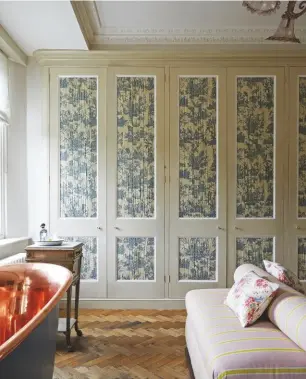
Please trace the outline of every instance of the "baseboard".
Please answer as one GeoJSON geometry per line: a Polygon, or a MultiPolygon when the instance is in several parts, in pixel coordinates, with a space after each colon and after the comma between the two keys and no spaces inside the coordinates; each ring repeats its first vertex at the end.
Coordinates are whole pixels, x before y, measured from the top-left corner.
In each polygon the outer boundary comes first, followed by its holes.
{"type": "MultiPolygon", "coordinates": [[[[80,299],[79,306],[80,309],[159,309],[163,310],[180,309],[185,309],[185,301],[182,299],[125,299],[80,299]]],[[[65,308],[66,300],[62,298],[60,308],[63,309],[65,308]]],[[[74,298],[73,303],[74,305],[74,298]]]]}

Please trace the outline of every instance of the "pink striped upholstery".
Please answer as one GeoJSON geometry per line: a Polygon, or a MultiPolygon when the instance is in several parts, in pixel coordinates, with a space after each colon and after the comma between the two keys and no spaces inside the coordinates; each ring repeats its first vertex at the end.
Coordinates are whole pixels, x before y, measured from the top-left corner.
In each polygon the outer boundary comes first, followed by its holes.
{"type": "Polygon", "coordinates": [[[283,291],[272,303],[268,311],[268,316],[271,321],[285,334],[294,342],[303,349],[306,350],[306,296],[298,293],[294,294],[288,291],[283,291]]]}
{"type": "Polygon", "coordinates": [[[250,270],[256,270],[257,275],[267,278],[268,280],[279,284],[280,288],[277,293],[268,310],[268,317],[273,324],[275,325],[296,344],[306,351],[306,296],[283,283],[280,282],[274,277],[263,270],[253,265],[246,264],[238,267],[234,275],[235,281],[239,279],[246,272],[250,270]]]}
{"type": "Polygon", "coordinates": [[[260,320],[247,328],[243,328],[234,314],[223,302],[228,293],[229,289],[214,289],[210,290],[198,290],[190,291],[186,296],[186,307],[189,321],[192,325],[201,358],[204,363],[209,379],[306,379],[306,352],[300,348],[269,321],[260,320]]]}

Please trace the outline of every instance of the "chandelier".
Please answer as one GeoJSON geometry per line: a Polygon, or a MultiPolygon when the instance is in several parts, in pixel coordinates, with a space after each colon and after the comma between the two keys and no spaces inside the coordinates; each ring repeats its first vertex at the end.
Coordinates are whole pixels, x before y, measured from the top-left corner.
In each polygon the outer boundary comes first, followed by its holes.
{"type": "MultiPolygon", "coordinates": [[[[294,25],[296,19],[303,15],[306,11],[306,1],[288,1],[287,7],[286,11],[282,14],[280,23],[275,33],[271,36],[266,39],[276,41],[289,42],[300,43],[300,40],[295,36],[294,25]]],[[[243,1],[243,5],[250,11],[259,15],[268,15],[275,12],[280,8],[281,1],[243,1]]]]}

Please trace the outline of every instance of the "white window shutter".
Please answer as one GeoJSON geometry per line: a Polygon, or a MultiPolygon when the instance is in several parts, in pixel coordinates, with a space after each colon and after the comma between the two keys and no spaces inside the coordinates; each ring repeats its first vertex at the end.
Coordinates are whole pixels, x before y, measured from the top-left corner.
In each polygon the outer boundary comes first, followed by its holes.
{"type": "Polygon", "coordinates": [[[9,83],[8,72],[8,60],[6,56],[1,52],[0,53],[0,123],[6,124],[8,125],[10,120],[10,116],[9,95],[9,86],[8,81],[9,83]]]}

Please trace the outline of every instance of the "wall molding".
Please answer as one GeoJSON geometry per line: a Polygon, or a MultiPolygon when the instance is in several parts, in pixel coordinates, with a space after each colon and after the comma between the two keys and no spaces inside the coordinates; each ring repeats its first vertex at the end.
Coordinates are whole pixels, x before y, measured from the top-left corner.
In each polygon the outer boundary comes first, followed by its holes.
{"type": "Polygon", "coordinates": [[[83,1],[71,0],[70,2],[71,4],[79,25],[84,38],[87,45],[88,49],[91,49],[91,45],[94,39],[94,32],[97,28],[101,28],[102,26],[100,18],[95,1],[83,1]]]}
{"type": "Polygon", "coordinates": [[[2,50],[5,55],[11,60],[24,66],[28,65],[27,64],[27,56],[20,48],[15,42],[1,25],[0,26],[0,50],[2,50]]]}
{"type": "MultiPolygon", "coordinates": [[[[147,45],[178,44],[188,44],[192,45],[196,44],[200,45],[205,44],[242,44],[246,43],[257,44],[267,44],[271,47],[271,41],[266,41],[266,38],[274,34],[276,28],[217,28],[213,29],[197,28],[171,28],[167,29],[147,28],[130,28],[100,27],[98,33],[94,35],[91,45],[96,48],[102,48],[106,44],[143,44],[147,45]]],[[[296,34],[300,39],[302,43],[306,41],[306,29],[296,29],[296,34]]]]}
{"type": "MultiPolygon", "coordinates": [[[[265,40],[275,33],[277,26],[269,28],[230,27],[216,28],[141,28],[135,27],[131,28],[121,27],[104,27],[102,24],[96,2],[94,0],[88,1],[80,1],[72,0],[71,3],[85,40],[89,49],[98,50],[104,50],[105,46],[114,45],[146,45],[150,46],[155,45],[201,45],[224,44],[246,44],[275,45],[277,44],[265,40]]],[[[302,43],[306,43],[306,28],[296,28],[295,33],[302,43]]],[[[289,44],[281,44],[287,47],[289,44]]]]}
{"type": "Polygon", "coordinates": [[[116,50],[92,51],[70,50],[38,50],[33,54],[36,60],[41,66],[56,67],[103,67],[119,65],[126,66],[135,66],[139,65],[148,66],[166,66],[164,65],[177,66],[183,64],[192,66],[197,65],[208,65],[215,64],[221,67],[245,65],[255,66],[261,64],[269,66],[286,66],[290,65],[305,66],[306,52],[306,46],[300,45],[291,45],[284,49],[282,45],[274,45],[272,50],[271,46],[263,45],[234,45],[213,45],[203,48],[203,45],[198,47],[184,46],[177,47],[163,45],[158,48],[147,50],[138,46],[127,50],[123,48],[116,50]]]}
{"type": "Polygon", "coordinates": [[[91,20],[87,12],[86,7],[83,1],[79,1],[74,0],[70,1],[70,2],[76,17],[82,33],[88,48],[90,49],[91,43],[94,37],[94,34],[91,22],[91,20]]]}

